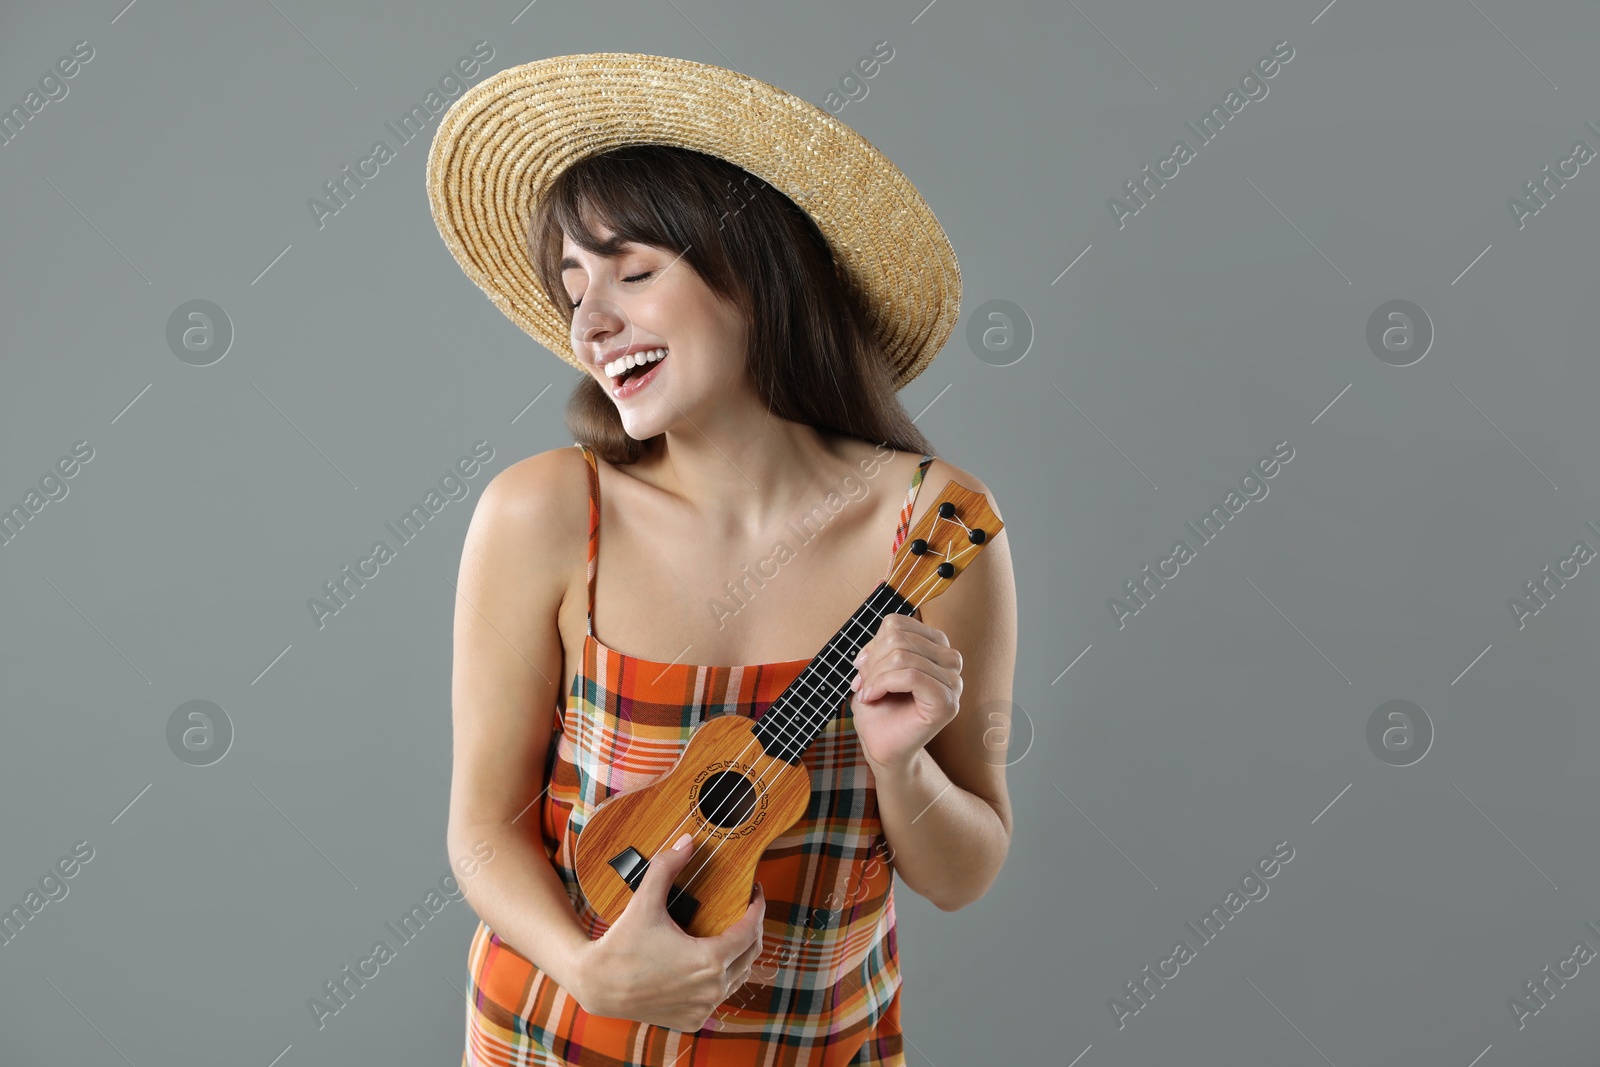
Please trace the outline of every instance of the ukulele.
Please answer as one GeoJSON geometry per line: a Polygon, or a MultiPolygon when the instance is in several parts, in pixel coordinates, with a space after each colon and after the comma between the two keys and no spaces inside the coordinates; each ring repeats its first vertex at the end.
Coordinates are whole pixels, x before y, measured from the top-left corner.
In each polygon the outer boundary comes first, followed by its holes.
{"type": "Polygon", "coordinates": [[[908,615],[944,590],[1003,526],[984,495],[951,482],[897,551],[890,572],[784,692],[756,719],[730,714],[709,719],[696,729],[672,767],[650,783],[603,800],[576,834],[575,868],[581,890],[593,909],[610,925],[621,915],[648,868],[649,858],[687,831],[693,835],[692,856],[668,893],[667,912],[686,933],[699,937],[718,935],[739,919],[749,903],[759,859],[768,845],[802,818],[811,797],[810,773],[801,757],[844,703],[857,670],[851,663],[889,613],[908,615]]]}

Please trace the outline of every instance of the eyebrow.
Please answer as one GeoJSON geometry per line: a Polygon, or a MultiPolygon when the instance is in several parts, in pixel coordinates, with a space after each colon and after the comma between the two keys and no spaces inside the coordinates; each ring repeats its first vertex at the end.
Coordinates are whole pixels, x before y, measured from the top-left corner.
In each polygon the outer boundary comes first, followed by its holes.
{"type": "MultiPolygon", "coordinates": [[[[614,236],[601,246],[606,250],[599,254],[608,257],[614,257],[644,246],[638,242],[623,240],[614,236]]],[[[574,268],[582,269],[583,265],[576,259],[570,256],[565,256],[560,262],[558,270],[561,273],[574,268]]]]}

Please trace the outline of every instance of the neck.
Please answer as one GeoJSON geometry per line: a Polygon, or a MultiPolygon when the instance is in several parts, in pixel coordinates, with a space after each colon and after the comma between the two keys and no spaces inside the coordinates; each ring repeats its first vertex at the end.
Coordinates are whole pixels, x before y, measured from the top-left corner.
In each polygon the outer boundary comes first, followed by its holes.
{"type": "Polygon", "coordinates": [[[770,416],[753,423],[714,423],[684,432],[669,430],[662,434],[635,467],[661,490],[679,498],[703,518],[707,530],[716,534],[751,536],[781,523],[807,495],[821,473],[839,462],[827,439],[813,427],[770,416]]]}

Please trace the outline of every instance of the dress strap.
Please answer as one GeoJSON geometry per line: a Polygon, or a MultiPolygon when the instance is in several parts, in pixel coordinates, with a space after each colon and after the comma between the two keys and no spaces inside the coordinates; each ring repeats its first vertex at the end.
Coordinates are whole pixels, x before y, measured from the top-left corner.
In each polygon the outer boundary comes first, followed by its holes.
{"type": "Polygon", "coordinates": [[[914,505],[928,468],[935,457],[925,453],[912,477],[901,513],[898,527],[891,551],[889,575],[893,574],[893,562],[909,532],[914,505]]]}
{"type": "Polygon", "coordinates": [[[575,443],[582,453],[588,465],[589,505],[589,527],[587,543],[587,573],[586,577],[588,601],[586,626],[588,635],[593,637],[593,622],[594,594],[599,538],[600,496],[598,471],[594,454],[588,446],[581,443],[575,443]]]}

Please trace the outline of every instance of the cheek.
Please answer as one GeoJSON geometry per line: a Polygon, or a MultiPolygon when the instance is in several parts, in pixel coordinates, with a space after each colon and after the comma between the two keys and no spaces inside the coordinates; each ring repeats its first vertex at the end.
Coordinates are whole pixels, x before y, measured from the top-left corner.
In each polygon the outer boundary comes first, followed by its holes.
{"type": "Polygon", "coordinates": [[[687,278],[671,287],[662,286],[637,306],[639,327],[681,346],[691,357],[678,362],[674,380],[682,386],[697,382],[707,385],[723,386],[744,374],[746,330],[740,310],[722,301],[697,278],[687,278]]]}

